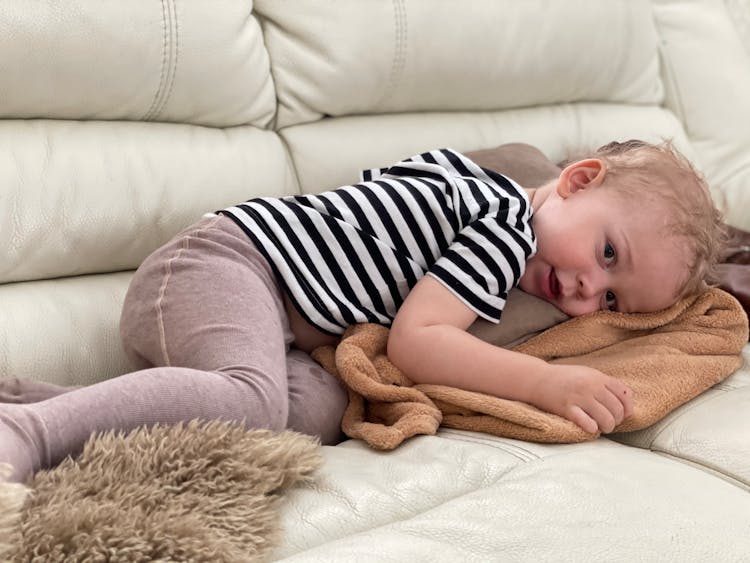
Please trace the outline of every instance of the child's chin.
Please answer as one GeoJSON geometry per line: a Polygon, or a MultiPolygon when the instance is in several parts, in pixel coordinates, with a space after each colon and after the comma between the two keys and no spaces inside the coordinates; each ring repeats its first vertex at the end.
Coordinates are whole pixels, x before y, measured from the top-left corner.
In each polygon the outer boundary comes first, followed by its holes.
{"type": "Polygon", "coordinates": [[[573,317],[577,315],[568,311],[554,298],[550,298],[544,294],[540,292],[539,293],[533,292],[527,292],[553,306],[560,311],[569,317],[573,317]]]}
{"type": "Polygon", "coordinates": [[[554,304],[553,300],[549,298],[546,294],[537,288],[533,288],[525,289],[522,286],[520,289],[533,296],[545,301],[546,302],[554,304]]]}

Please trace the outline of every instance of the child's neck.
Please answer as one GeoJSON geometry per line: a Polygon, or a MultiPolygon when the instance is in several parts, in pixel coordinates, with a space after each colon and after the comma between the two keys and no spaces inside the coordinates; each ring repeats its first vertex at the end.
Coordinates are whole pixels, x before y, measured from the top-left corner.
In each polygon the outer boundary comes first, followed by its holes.
{"type": "Polygon", "coordinates": [[[529,198],[533,211],[537,212],[555,187],[554,181],[549,183],[537,188],[524,188],[529,198]]]}

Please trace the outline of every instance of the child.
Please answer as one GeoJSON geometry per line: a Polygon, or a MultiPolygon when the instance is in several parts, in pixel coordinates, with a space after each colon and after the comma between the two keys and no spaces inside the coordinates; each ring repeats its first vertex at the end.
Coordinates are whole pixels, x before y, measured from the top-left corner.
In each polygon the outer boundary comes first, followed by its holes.
{"type": "Polygon", "coordinates": [[[349,324],[370,321],[392,326],[387,354],[414,382],[443,384],[523,401],[570,419],[588,431],[609,432],[632,412],[631,390],[617,380],[588,367],[548,364],[535,358],[486,344],[464,331],[478,316],[498,322],[509,290],[514,286],[547,300],[571,316],[601,310],[650,312],[669,306],[681,297],[701,291],[706,271],[716,260],[720,220],[702,180],[688,163],[667,144],[657,146],[635,141],[610,144],[566,167],[556,180],[531,191],[451,150],[436,150],[404,160],[384,170],[365,172],[361,183],[317,195],[254,199],[211,215],[185,230],[147,258],[135,274],[124,303],[120,327],[124,346],[138,371],[31,404],[0,404],[0,462],[10,462],[17,480],[79,451],[92,432],[201,419],[243,420],[247,427],[290,428],[321,437],[322,443],[337,443],[346,394],[337,382],[306,355],[315,347],[334,343],[349,324]]]}

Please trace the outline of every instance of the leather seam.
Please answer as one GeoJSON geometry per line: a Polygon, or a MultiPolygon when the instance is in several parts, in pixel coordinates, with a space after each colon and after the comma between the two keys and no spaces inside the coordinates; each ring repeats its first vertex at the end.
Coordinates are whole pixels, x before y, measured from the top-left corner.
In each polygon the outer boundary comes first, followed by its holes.
{"type": "Polygon", "coordinates": [[[150,107],[144,115],[142,119],[144,121],[150,120],[162,92],[165,74],[167,47],[167,29],[165,0],[161,0],[162,10],[162,59],[159,83],[150,107]]]}
{"type": "Polygon", "coordinates": [[[678,455],[672,452],[657,448],[649,450],[653,453],[662,457],[673,460],[686,466],[694,468],[706,474],[714,476],[742,489],[750,491],[750,483],[746,482],[739,478],[727,473],[724,469],[717,465],[711,464],[702,459],[688,456],[678,455]]]}
{"type": "Polygon", "coordinates": [[[407,15],[404,0],[393,0],[395,37],[395,50],[388,82],[384,94],[375,106],[379,107],[386,103],[394,94],[395,88],[400,79],[406,64],[406,49],[408,32],[407,23],[407,15]]]}
{"type": "Polygon", "coordinates": [[[169,0],[171,8],[171,16],[170,21],[172,33],[174,50],[174,56],[170,57],[169,80],[169,85],[158,110],[155,115],[160,115],[166,106],[170,98],[173,91],[179,56],[179,23],[177,15],[177,3],[173,0],[169,0]]]}
{"type": "Polygon", "coordinates": [[[159,85],[151,105],[143,120],[148,121],[153,121],[161,114],[169,100],[173,91],[179,55],[179,27],[175,0],[161,0],[162,6],[163,49],[162,62],[159,85]]]}
{"type": "Polygon", "coordinates": [[[456,430],[445,427],[440,427],[440,434],[451,436],[448,439],[456,441],[481,445],[505,452],[519,460],[524,462],[528,462],[542,459],[542,457],[535,453],[522,447],[492,440],[487,440],[480,438],[475,438],[460,434],[456,430]]]}

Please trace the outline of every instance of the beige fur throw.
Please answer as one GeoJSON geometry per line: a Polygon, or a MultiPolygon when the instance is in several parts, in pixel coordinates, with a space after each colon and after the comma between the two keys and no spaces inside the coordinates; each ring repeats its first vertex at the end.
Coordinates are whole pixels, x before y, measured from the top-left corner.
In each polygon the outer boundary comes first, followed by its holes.
{"type": "Polygon", "coordinates": [[[194,421],[188,424],[137,430],[125,436],[111,432],[90,438],[78,459],[68,458],[53,470],[36,473],[27,491],[23,485],[0,482],[0,561],[93,561],[124,562],[151,561],[240,562],[264,560],[279,540],[278,511],[283,493],[295,485],[310,482],[322,462],[316,440],[290,431],[246,430],[238,423],[194,421]]]}

